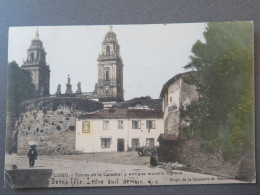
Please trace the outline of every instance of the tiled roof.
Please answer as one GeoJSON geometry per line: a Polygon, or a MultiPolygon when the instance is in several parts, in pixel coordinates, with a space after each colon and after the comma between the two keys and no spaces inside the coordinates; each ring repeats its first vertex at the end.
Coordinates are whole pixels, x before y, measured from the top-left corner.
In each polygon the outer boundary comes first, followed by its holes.
{"type": "Polygon", "coordinates": [[[124,102],[120,102],[112,106],[114,108],[119,108],[140,109],[145,108],[151,110],[162,110],[162,100],[160,99],[150,99],[140,98],[138,99],[134,99],[127,101],[124,102]]]}
{"type": "Polygon", "coordinates": [[[159,110],[142,110],[140,109],[136,110],[130,109],[128,111],[128,118],[163,118],[163,111],[159,110]]]}
{"type": "Polygon", "coordinates": [[[102,110],[89,114],[82,115],[78,118],[127,118],[127,109],[104,109],[106,110],[102,110]]]}
{"type": "Polygon", "coordinates": [[[136,109],[138,110],[130,109],[115,109],[111,108],[113,109],[108,109],[102,110],[89,114],[83,114],[78,117],[79,119],[94,118],[111,118],[109,119],[118,118],[163,118],[163,111],[157,110],[144,110],[136,109]]]}
{"type": "Polygon", "coordinates": [[[178,80],[183,76],[186,75],[195,74],[196,71],[190,71],[188,72],[180,73],[176,75],[170,79],[164,84],[160,94],[160,98],[164,99],[163,98],[165,93],[170,85],[174,82],[178,80]]]}

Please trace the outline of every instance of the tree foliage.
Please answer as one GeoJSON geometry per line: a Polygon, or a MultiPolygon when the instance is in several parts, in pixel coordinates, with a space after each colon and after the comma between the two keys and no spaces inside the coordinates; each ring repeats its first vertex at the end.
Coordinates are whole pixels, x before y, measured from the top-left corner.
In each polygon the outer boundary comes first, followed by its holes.
{"type": "Polygon", "coordinates": [[[30,99],[34,97],[35,87],[33,83],[29,72],[20,68],[17,63],[13,61],[14,62],[9,63],[8,66],[8,76],[7,101],[7,111],[16,113],[19,103],[25,100],[30,99]]]}
{"type": "Polygon", "coordinates": [[[253,66],[253,24],[250,22],[226,22],[224,23],[209,23],[207,28],[204,33],[205,43],[198,41],[193,45],[192,50],[194,55],[190,57],[190,63],[184,67],[190,69],[197,70],[198,75],[188,78],[184,78],[186,82],[196,86],[200,95],[199,100],[190,104],[186,110],[181,109],[181,117],[188,117],[193,120],[191,124],[184,132],[184,137],[189,138],[196,136],[203,138],[205,148],[210,150],[213,148],[223,148],[228,156],[237,157],[253,145],[253,140],[254,104],[253,66]]]}

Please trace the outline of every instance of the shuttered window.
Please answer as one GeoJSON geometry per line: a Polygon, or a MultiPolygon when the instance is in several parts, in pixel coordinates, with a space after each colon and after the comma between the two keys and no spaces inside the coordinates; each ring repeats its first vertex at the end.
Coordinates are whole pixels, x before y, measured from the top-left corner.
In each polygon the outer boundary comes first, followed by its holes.
{"type": "Polygon", "coordinates": [[[133,120],[132,123],[132,129],[141,129],[141,120],[133,120]]]}
{"type": "Polygon", "coordinates": [[[111,139],[109,138],[101,138],[101,148],[110,148],[110,143],[111,139]]]}
{"type": "Polygon", "coordinates": [[[155,129],[155,120],[147,120],[146,123],[146,129],[155,129]]]}
{"type": "Polygon", "coordinates": [[[103,128],[104,130],[108,130],[109,128],[109,121],[103,121],[103,128]]]}
{"type": "Polygon", "coordinates": [[[118,129],[123,129],[124,127],[124,125],[123,120],[118,120],[118,129]]]}

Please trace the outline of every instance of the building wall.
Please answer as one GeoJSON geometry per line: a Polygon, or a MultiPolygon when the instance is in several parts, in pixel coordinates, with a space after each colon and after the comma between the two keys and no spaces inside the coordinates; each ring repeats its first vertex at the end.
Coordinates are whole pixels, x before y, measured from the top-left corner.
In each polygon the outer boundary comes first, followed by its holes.
{"type": "Polygon", "coordinates": [[[180,96],[181,84],[182,84],[181,80],[177,80],[177,81],[171,84],[168,88],[168,107],[175,106],[176,106],[178,110],[180,103],[180,96]]]}
{"type": "Polygon", "coordinates": [[[180,110],[181,105],[185,107],[193,101],[198,99],[198,92],[196,91],[196,87],[185,83],[181,77],[170,84],[167,89],[165,94],[164,95],[164,121],[165,133],[170,134],[174,134],[179,135],[179,129],[180,125],[184,125],[182,121],[180,121],[180,116],[179,118],[180,113],[179,108],[180,110]]]}
{"type": "Polygon", "coordinates": [[[179,133],[179,114],[178,110],[180,106],[180,99],[181,83],[182,83],[180,79],[170,84],[164,96],[164,120],[165,133],[170,134],[174,134],[178,135],[179,133]]]}
{"type": "MultiPolygon", "coordinates": [[[[82,130],[82,120],[76,122],[76,149],[77,151],[86,152],[106,152],[117,151],[117,139],[120,138],[125,140],[124,147],[126,150],[127,146],[127,142],[126,144],[127,136],[127,130],[126,128],[122,129],[118,129],[117,126],[117,121],[119,120],[113,119],[108,120],[96,119],[92,119],[90,120],[84,120],[86,121],[90,121],[90,133],[83,133],[82,130]],[[110,138],[110,147],[108,148],[102,148],[101,145],[101,138],[110,138]],[[103,129],[103,121],[109,121],[109,128],[106,130],[103,129]]],[[[124,126],[126,126],[127,121],[124,120],[124,126]]]]}
{"type": "Polygon", "coordinates": [[[118,139],[124,139],[124,151],[132,149],[132,138],[139,139],[139,146],[146,146],[146,138],[153,138],[155,146],[158,146],[157,138],[158,138],[160,134],[164,132],[163,123],[163,118],[149,119],[140,119],[130,118],[132,119],[124,118],[118,119],[93,119],[77,120],[76,125],[76,150],[79,151],[88,153],[91,152],[107,152],[118,151],[118,139]],[[90,121],[90,133],[82,133],[82,125],[83,121],[90,121]],[[109,148],[101,148],[101,138],[109,138],[111,139],[109,148]],[[155,129],[150,129],[150,132],[146,127],[146,120],[155,120],[155,129]],[[132,120],[141,120],[141,129],[132,129],[132,120]],[[103,121],[109,121],[109,129],[104,131],[103,127],[103,121]],[[122,129],[118,129],[118,120],[122,120],[124,124],[122,129]]]}
{"type": "Polygon", "coordinates": [[[181,86],[180,100],[181,104],[185,107],[190,104],[193,100],[197,100],[198,98],[198,92],[196,91],[196,87],[194,85],[190,85],[186,83],[183,80],[181,86]]]}
{"type": "Polygon", "coordinates": [[[129,148],[133,147],[132,146],[132,139],[134,138],[138,138],[139,140],[140,147],[142,147],[146,146],[146,138],[154,138],[154,144],[155,146],[159,146],[159,142],[157,142],[157,140],[160,134],[165,132],[164,131],[163,119],[157,118],[156,119],[150,118],[145,119],[131,118],[133,119],[129,119],[128,123],[129,127],[129,148]],[[141,120],[141,129],[132,129],[132,121],[135,120],[141,120]],[[146,121],[149,120],[155,120],[155,129],[150,129],[150,130],[146,128],[146,121]]]}

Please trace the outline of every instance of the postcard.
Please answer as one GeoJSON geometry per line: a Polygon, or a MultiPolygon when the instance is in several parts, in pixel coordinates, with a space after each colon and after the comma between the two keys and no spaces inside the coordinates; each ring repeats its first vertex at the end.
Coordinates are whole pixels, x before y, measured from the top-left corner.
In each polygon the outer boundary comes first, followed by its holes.
{"type": "Polygon", "coordinates": [[[244,183],[256,183],[255,158],[255,121],[254,84],[254,26],[252,21],[235,22],[188,23],[180,24],[118,25],[80,26],[34,26],[9,28],[8,63],[8,83],[5,168],[5,188],[11,188],[97,187],[102,186],[136,186],[244,183]]]}

